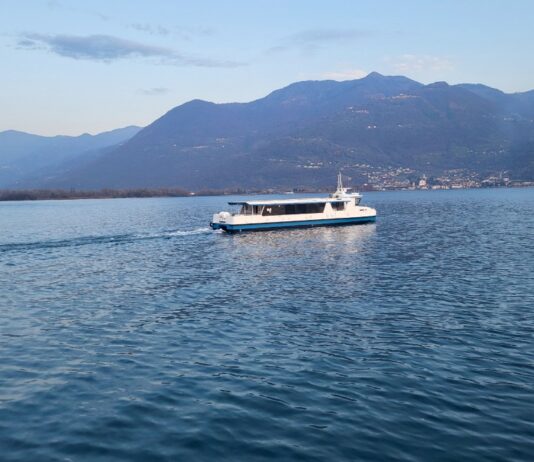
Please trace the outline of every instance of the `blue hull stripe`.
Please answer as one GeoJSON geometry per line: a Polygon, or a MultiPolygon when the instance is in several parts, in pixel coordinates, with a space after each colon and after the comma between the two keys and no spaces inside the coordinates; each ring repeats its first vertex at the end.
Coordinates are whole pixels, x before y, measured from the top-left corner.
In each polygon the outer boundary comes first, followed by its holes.
{"type": "Polygon", "coordinates": [[[235,232],[273,229],[282,228],[310,227],[319,226],[329,226],[346,225],[371,222],[375,222],[376,216],[370,217],[361,217],[349,218],[329,219],[300,221],[284,222],[264,223],[252,224],[234,225],[226,224],[215,224],[216,226],[211,226],[215,229],[220,228],[228,232],[235,232]]]}

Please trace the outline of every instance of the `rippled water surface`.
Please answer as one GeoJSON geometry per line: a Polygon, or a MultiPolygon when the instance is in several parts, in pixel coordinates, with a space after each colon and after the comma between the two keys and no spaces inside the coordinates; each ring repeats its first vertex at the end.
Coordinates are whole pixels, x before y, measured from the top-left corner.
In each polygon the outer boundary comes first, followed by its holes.
{"type": "Polygon", "coordinates": [[[208,230],[210,214],[225,208],[226,197],[0,203],[0,460],[5,461],[309,460],[424,461],[533,460],[534,449],[534,190],[494,190],[368,193],[363,200],[379,209],[377,224],[228,235],[208,230]]]}

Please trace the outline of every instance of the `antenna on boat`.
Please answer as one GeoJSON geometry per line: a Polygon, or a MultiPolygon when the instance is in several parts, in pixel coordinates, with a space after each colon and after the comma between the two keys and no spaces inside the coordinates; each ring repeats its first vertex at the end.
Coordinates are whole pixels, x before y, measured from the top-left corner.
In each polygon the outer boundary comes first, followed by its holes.
{"type": "Polygon", "coordinates": [[[340,191],[343,189],[342,179],[342,175],[340,170],[338,173],[337,184],[337,190],[340,191]]]}

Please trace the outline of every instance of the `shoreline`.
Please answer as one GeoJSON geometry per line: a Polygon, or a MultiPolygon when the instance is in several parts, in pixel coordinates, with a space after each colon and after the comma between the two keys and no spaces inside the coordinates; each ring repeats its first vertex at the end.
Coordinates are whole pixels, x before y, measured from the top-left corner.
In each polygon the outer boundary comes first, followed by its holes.
{"type": "MultiPolygon", "coordinates": [[[[106,189],[92,191],[64,190],[0,190],[0,202],[11,202],[57,200],[111,199],[142,198],[187,197],[231,196],[236,195],[267,195],[316,194],[329,192],[329,189],[313,188],[292,191],[271,189],[263,190],[208,190],[192,192],[177,188],[166,188],[162,189],[126,189],[122,190],[106,189]]],[[[438,191],[484,189],[513,189],[534,188],[532,184],[519,185],[480,187],[426,189],[422,188],[411,189],[403,188],[372,189],[368,188],[354,188],[359,191],[370,192],[415,191],[438,191]]]]}

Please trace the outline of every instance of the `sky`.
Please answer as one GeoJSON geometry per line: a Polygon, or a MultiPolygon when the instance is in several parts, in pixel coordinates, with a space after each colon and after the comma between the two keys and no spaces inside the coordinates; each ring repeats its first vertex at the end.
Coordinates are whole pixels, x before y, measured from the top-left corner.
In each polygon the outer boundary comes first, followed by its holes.
{"type": "Polygon", "coordinates": [[[482,83],[509,92],[534,90],[534,1],[528,0],[230,0],[208,1],[150,0],[101,0],[81,1],[57,0],[0,0],[0,131],[13,129],[47,136],[93,134],[129,125],[145,126],[176,106],[196,98],[217,102],[245,102],[260,98],[295,81],[332,79],[345,80],[361,78],[373,70],[388,75],[404,75],[426,84],[437,81],[482,83]]]}

